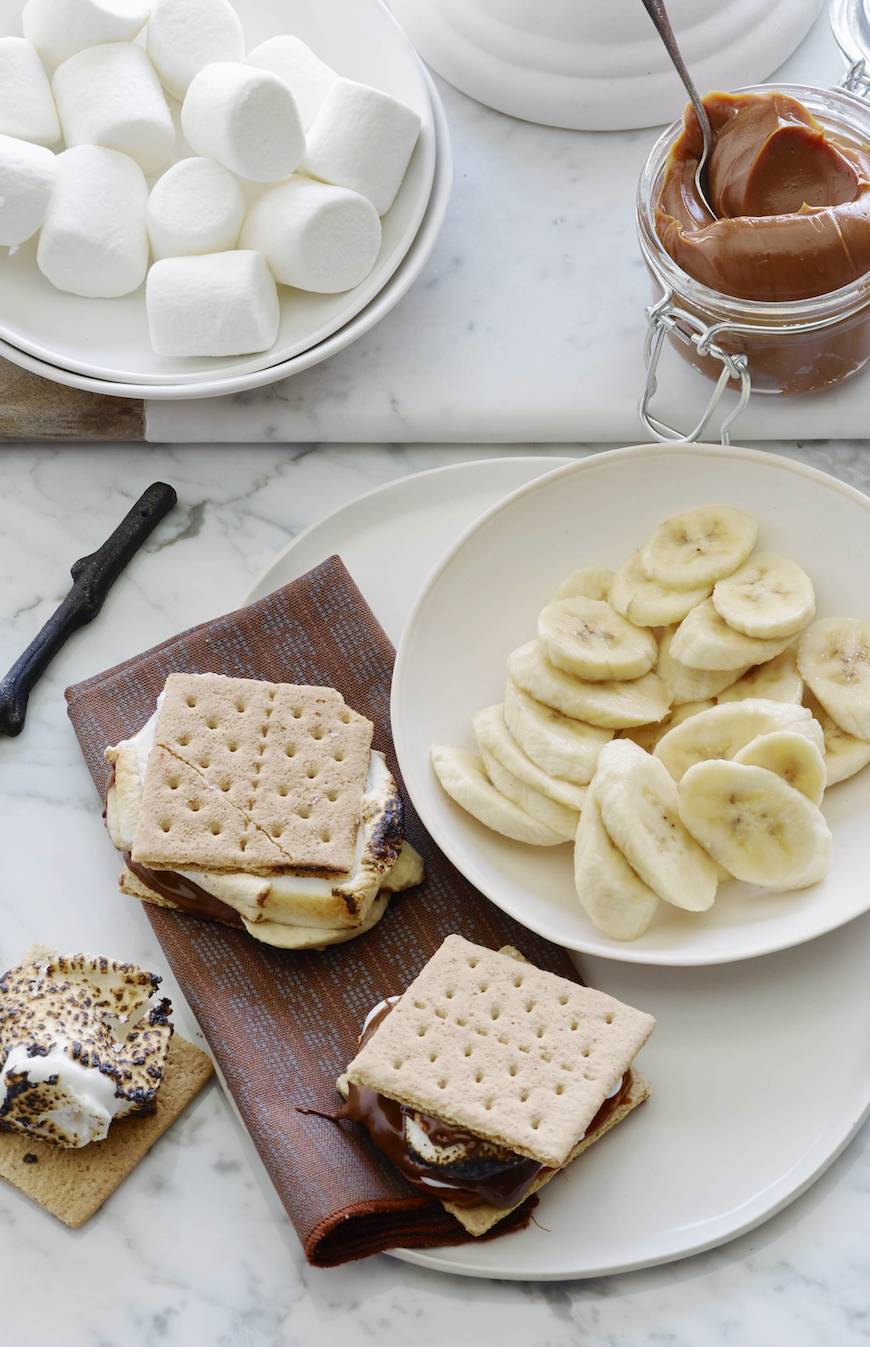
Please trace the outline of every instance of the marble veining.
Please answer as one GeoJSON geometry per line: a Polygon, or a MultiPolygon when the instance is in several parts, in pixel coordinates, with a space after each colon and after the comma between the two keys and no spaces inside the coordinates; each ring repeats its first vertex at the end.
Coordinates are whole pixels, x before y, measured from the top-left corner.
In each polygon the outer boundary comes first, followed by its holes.
{"type": "MultiPolygon", "coordinates": [[[[760,1229],[730,1245],[679,1264],[586,1283],[525,1284],[455,1280],[382,1257],[328,1273],[309,1270],[257,1157],[217,1087],[210,1086],[89,1226],[72,1233],[0,1185],[0,1342],[21,1347],[200,1347],[325,1347],[339,1341],[356,1347],[406,1341],[418,1347],[469,1346],[497,1338],[508,1347],[729,1347],[855,1347],[870,1340],[870,1132],[867,1128],[811,1191],[760,1229]]],[[[0,740],[0,966],[9,966],[33,940],[131,958],[164,973],[166,967],[143,912],[114,889],[117,862],[61,699],[64,686],[236,603],[274,553],[309,523],[365,490],[423,467],[529,449],[360,446],[290,450],[274,447],[167,448],[11,448],[3,452],[0,498],[0,662],[8,666],[65,590],[69,563],[101,542],[143,488],[157,477],[175,484],[181,501],[115,587],[96,623],[74,636],[34,694],[25,733],[17,740],[0,740]]],[[[770,445],[870,490],[868,446],[857,443],[770,445]]],[[[181,1028],[197,1033],[171,977],[165,978],[181,1028]]]]}
{"type": "MultiPolygon", "coordinates": [[[[638,176],[659,130],[585,134],[530,125],[485,108],[439,81],[451,132],[455,161],[454,189],[442,233],[422,275],[397,307],[360,340],[326,362],[270,387],[223,399],[147,404],[147,438],[161,442],[453,442],[645,441],[636,408],[643,381],[644,308],[654,297],[636,241],[634,202],[638,176]]],[[[830,392],[801,398],[754,397],[734,432],[734,440],[865,435],[868,374],[830,392]]],[[[710,385],[670,351],[663,357],[657,412],[686,432],[703,408],[710,385]]],[[[845,67],[824,13],[779,77],[826,86],[840,81],[845,67]]],[[[661,109],[664,122],[680,114],[677,105],[661,109]]]]}

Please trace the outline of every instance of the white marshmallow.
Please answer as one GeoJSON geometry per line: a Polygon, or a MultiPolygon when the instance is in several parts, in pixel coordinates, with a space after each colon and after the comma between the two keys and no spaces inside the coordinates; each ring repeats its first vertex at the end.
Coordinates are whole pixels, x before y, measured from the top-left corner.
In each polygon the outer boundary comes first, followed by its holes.
{"type": "Polygon", "coordinates": [[[285,82],[272,73],[239,63],[216,63],[206,67],[192,81],[183,104],[181,118],[184,134],[194,153],[214,159],[242,178],[263,182],[285,179],[298,167],[305,151],[305,136],[294,97],[285,82]]]}
{"type": "Polygon", "coordinates": [[[309,131],[303,168],[314,177],[353,190],[369,198],[380,215],[384,215],[393,203],[407,168],[421,128],[421,119],[414,110],[388,95],[368,86],[340,78],[330,88],[309,131]]]}
{"type": "Polygon", "coordinates": [[[252,50],[245,59],[247,63],[276,74],[289,85],[298,105],[303,125],[306,130],[312,123],[327,93],[340,76],[325,63],[299,38],[288,35],[280,35],[269,39],[252,50]]]}
{"type": "Polygon", "coordinates": [[[22,13],[23,34],[32,42],[50,71],[77,52],[102,43],[131,41],[141,30],[148,16],[148,0],[27,0],[22,13]]]}
{"type": "Polygon", "coordinates": [[[146,302],[152,344],[157,354],[174,357],[212,357],[242,355],[268,350],[276,340],[280,315],[276,285],[264,260],[256,251],[239,251],[166,259],[154,263],[147,277],[146,302]]]}
{"type": "Polygon", "coordinates": [[[147,219],[152,252],[155,259],[226,251],[236,247],[245,213],[244,197],[237,179],[227,170],[210,159],[190,158],[173,165],[154,185],[149,198],[147,219]]]}
{"type": "Polygon", "coordinates": [[[244,53],[244,33],[238,17],[228,0],[155,0],[150,16],[147,37],[147,50],[165,88],[175,97],[182,101],[194,76],[211,63],[225,61],[241,61],[244,53]]]}
{"type": "Polygon", "coordinates": [[[49,82],[33,43],[23,38],[11,36],[0,38],[0,133],[46,146],[54,144],[60,137],[60,126],[49,82]]]}
{"type": "Polygon", "coordinates": [[[295,175],[286,182],[267,189],[250,209],[242,231],[241,246],[257,250],[263,254],[274,276],[280,283],[308,291],[335,293],[349,289],[361,282],[370,272],[378,255],[381,239],[380,220],[372,202],[356,193],[295,175]]]}
{"type": "Polygon", "coordinates": [[[148,190],[142,169],[130,158],[114,150],[95,146],[80,146],[61,153],[56,159],[57,177],[38,245],[37,262],[45,277],[59,289],[85,297],[106,298],[117,297],[135,291],[145,278],[148,261],[148,245],[145,218],[148,190]]]}
{"type": "Polygon", "coordinates": [[[56,163],[54,154],[46,148],[0,134],[0,245],[15,246],[28,240],[43,225],[55,177],[56,163]]]}
{"type": "Polygon", "coordinates": [[[146,174],[155,172],[167,162],[175,143],[175,130],[170,112],[155,72],[143,48],[133,43],[116,43],[96,46],[79,52],[59,66],[53,78],[53,88],[66,142],[69,147],[87,144],[98,145],[117,150],[134,158],[146,174]]]}

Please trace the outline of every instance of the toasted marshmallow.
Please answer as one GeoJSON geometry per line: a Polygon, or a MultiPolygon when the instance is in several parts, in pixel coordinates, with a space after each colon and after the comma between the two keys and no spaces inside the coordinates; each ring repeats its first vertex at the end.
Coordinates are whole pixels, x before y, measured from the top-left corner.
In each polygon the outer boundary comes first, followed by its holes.
{"type": "Polygon", "coordinates": [[[104,1140],[114,1119],[151,1109],[161,1083],[172,1030],[169,1000],[153,1000],[161,978],[130,964],[79,955],[50,955],[9,970],[0,981],[0,1127],[48,1140],[66,1148],[79,1148],[92,1142],[104,1140]]]}

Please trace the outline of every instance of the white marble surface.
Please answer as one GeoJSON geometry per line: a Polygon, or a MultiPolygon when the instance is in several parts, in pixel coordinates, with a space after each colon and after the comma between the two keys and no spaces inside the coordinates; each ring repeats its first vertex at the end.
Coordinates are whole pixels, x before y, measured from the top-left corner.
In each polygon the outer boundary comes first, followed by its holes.
{"type": "MultiPolygon", "coordinates": [[[[809,1193],[761,1229],[718,1251],[672,1266],[589,1283],[533,1285],[455,1280],[382,1258],[326,1273],[305,1267],[297,1242],[253,1153],[216,1086],[211,1085],[93,1221],[71,1233],[9,1189],[0,1186],[0,1343],[24,1347],[201,1347],[319,1347],[407,1342],[419,1347],[465,1346],[496,1338],[507,1347],[607,1347],[785,1347],[857,1347],[870,1337],[870,1137],[868,1128],[809,1193]]],[[[176,485],[181,503],[120,580],[95,624],[75,636],[36,691],[23,737],[0,742],[0,966],[6,967],[34,940],[137,959],[162,972],[166,967],[142,910],[115,891],[117,862],[62,702],[63,687],[235,603],[279,547],[311,521],[364,490],[413,470],[505,450],[359,447],[314,450],[255,447],[210,449],[7,448],[0,462],[0,664],[10,663],[66,590],[68,564],[101,542],[145,485],[159,477],[176,485]]],[[[865,444],[775,446],[870,490],[870,451],[865,444]]],[[[182,1028],[196,1032],[168,976],[182,1028]]]]}
{"type": "MultiPolygon", "coordinates": [[[[492,112],[438,80],[449,120],[455,157],[454,190],[443,231],[424,273],[398,307],[359,342],[322,364],[276,385],[226,399],[148,404],[148,438],[160,442],[515,442],[644,440],[636,408],[643,381],[644,307],[653,296],[635,236],[634,198],[638,176],[658,130],[583,134],[535,126],[492,112]]],[[[753,398],[733,439],[820,438],[866,434],[867,375],[826,394],[801,398],[753,398]]],[[[662,364],[657,412],[686,432],[694,422],[710,391],[708,383],[671,352],[662,364]]],[[[844,67],[824,13],[800,49],[781,71],[781,78],[827,85],[840,80],[844,67]]],[[[667,120],[679,113],[678,105],[661,110],[667,120]]]]}

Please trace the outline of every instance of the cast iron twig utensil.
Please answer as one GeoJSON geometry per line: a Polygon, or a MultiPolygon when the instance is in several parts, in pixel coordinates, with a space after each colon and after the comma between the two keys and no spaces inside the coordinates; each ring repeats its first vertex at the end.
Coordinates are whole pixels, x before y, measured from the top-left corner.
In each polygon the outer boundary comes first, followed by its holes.
{"type": "Polygon", "coordinates": [[[0,682],[0,735],[17,736],[24,726],[30,692],[51,661],[72,633],[92,620],[99,612],[110,589],[124,568],[177,501],[176,491],[165,483],[157,482],[149,486],[112,534],[97,551],[76,561],[71,568],[73,586],[38,634],[0,682]]]}
{"type": "Polygon", "coordinates": [[[714,136],[707,112],[681,54],[663,0],[641,0],[657,30],[689,97],[699,124],[703,140],[703,147],[694,176],[695,185],[701,200],[715,219],[716,214],[710,203],[706,187],[706,170],[714,145],[714,136]]]}

